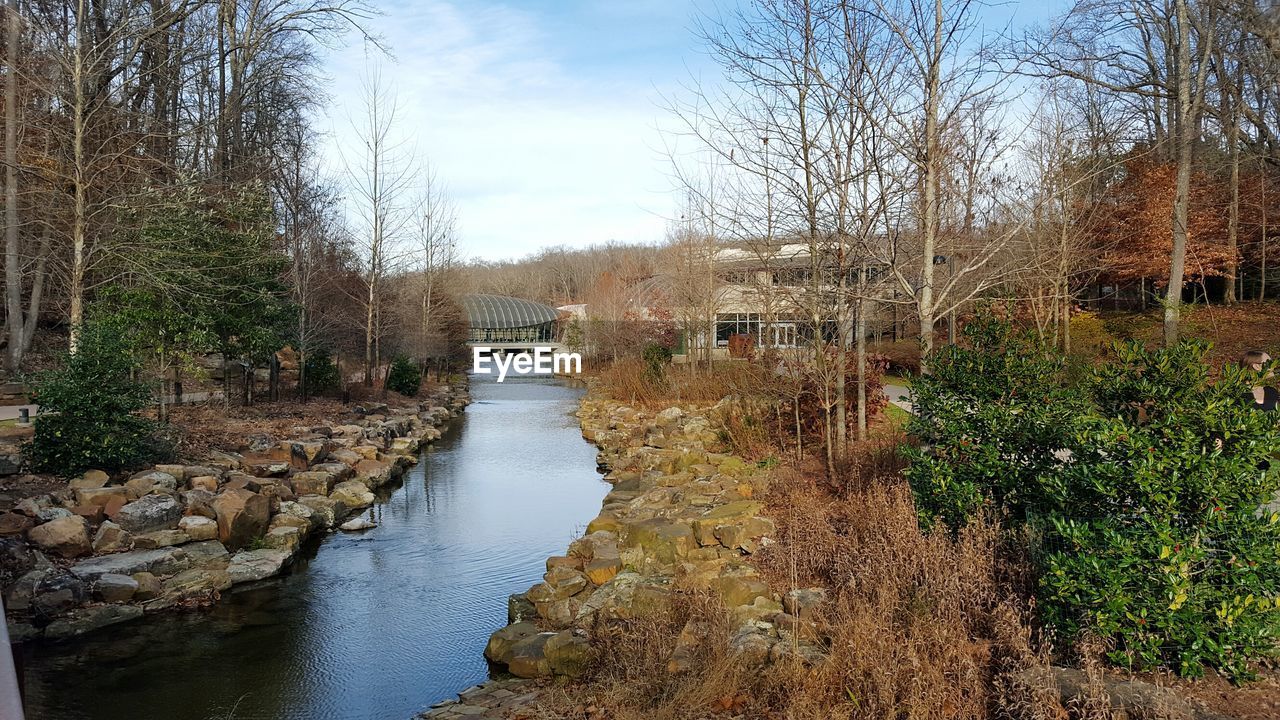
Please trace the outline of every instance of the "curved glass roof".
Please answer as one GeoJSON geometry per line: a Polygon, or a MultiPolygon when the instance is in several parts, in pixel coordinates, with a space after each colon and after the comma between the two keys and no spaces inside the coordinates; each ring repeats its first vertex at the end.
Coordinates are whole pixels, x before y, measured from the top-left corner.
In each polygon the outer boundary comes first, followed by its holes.
{"type": "Polygon", "coordinates": [[[558,315],[557,310],[549,306],[526,300],[511,297],[483,294],[462,295],[461,303],[467,314],[472,328],[504,329],[534,326],[554,321],[558,315]]]}

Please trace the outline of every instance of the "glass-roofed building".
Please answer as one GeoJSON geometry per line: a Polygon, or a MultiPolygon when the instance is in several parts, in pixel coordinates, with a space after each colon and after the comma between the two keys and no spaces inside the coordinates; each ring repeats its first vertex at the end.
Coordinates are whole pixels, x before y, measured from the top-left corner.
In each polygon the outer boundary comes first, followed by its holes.
{"type": "Polygon", "coordinates": [[[559,312],[553,307],[518,298],[484,294],[472,294],[461,297],[461,303],[467,314],[470,326],[468,343],[497,346],[526,346],[536,344],[554,344],[556,337],[556,322],[559,312]]]}

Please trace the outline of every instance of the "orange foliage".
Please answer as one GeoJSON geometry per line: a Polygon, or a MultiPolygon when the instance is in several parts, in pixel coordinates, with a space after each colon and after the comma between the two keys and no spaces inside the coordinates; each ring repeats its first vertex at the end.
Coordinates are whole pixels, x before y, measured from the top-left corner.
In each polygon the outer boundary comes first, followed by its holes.
{"type": "MultiPolygon", "coordinates": [[[[1098,239],[1101,249],[1104,275],[1113,281],[1131,281],[1146,277],[1163,283],[1168,275],[1172,251],[1172,214],[1176,185],[1176,166],[1136,154],[1127,160],[1125,178],[1107,190],[1102,199],[1102,215],[1098,239]]],[[[1225,275],[1230,257],[1226,243],[1227,229],[1225,189],[1208,174],[1196,171],[1192,176],[1190,196],[1189,233],[1186,260],[1186,276],[1188,280],[1225,275]]]]}

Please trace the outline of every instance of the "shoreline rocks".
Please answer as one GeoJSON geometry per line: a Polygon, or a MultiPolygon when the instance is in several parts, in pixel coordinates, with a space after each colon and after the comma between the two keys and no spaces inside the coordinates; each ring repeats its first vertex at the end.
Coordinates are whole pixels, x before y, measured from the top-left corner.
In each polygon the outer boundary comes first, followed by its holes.
{"type": "Polygon", "coordinates": [[[441,428],[470,402],[464,387],[445,387],[411,407],[398,409],[367,402],[332,427],[298,427],[280,442],[265,436],[247,437],[242,453],[228,449],[215,451],[199,465],[160,465],[116,479],[94,469],[69,482],[67,490],[25,500],[12,512],[0,513],[0,588],[4,593],[10,636],[16,640],[67,638],[183,604],[208,604],[233,585],[260,581],[282,573],[310,536],[331,532],[376,501],[375,490],[398,478],[416,462],[416,453],[442,436],[441,428]]]}
{"type": "MultiPolygon", "coordinates": [[[[724,452],[717,429],[733,410],[731,400],[703,409],[672,408],[650,413],[587,395],[578,412],[584,437],[599,448],[597,463],[612,487],[584,536],[572,542],[565,555],[549,558],[543,581],[508,600],[509,625],[492,634],[485,656],[519,678],[577,677],[586,667],[589,643],[588,630],[596,623],[634,618],[665,608],[675,587],[706,590],[720,597],[738,625],[733,635],[733,648],[749,661],[766,665],[797,649],[807,661],[821,656],[821,649],[810,644],[802,631],[821,598],[816,592],[783,597],[773,592],[746,558],[770,542],[776,530],[758,499],[768,488],[768,476],[747,462],[724,452]]],[[[668,666],[675,673],[687,666],[688,647],[700,639],[698,628],[685,628],[668,666]]]]}

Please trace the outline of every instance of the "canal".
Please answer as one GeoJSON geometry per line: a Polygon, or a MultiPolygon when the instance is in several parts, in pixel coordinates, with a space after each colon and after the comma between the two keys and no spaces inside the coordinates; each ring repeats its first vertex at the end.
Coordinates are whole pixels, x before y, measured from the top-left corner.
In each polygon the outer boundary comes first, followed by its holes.
{"type": "Polygon", "coordinates": [[[581,438],[574,412],[582,390],[554,379],[525,377],[500,383],[475,380],[471,389],[473,402],[397,486],[365,513],[379,526],[361,534],[331,534],[298,558],[288,575],[255,587],[231,590],[210,610],[162,615],[107,629],[80,640],[28,648],[25,675],[29,720],[348,720],[406,720],[430,705],[489,677],[482,651],[489,634],[506,623],[506,597],[540,580],[546,556],[560,554],[598,509],[607,488],[595,470],[595,449],[581,438]]]}

